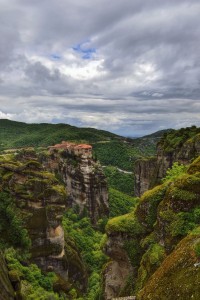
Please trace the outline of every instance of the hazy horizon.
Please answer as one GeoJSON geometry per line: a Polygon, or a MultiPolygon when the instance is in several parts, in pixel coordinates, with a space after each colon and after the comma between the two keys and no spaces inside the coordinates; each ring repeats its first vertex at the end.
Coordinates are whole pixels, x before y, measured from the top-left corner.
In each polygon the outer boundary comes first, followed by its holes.
{"type": "MultiPolygon", "coordinates": [[[[26,122],[15,120],[0,118],[0,120],[9,121],[18,122],[28,124],[40,125],[43,124],[57,125],[61,124],[73,126],[76,126],[71,124],[65,123],[59,123],[43,122],[26,122]]],[[[146,136],[146,135],[147,134],[143,135],[133,136],[129,135],[125,135],[121,134],[122,137],[129,138],[138,138],[146,136]]],[[[147,135],[150,135],[160,131],[175,129],[173,128],[164,128],[166,129],[162,129],[157,131],[149,132],[147,135]]],[[[105,129],[100,129],[93,127],[87,127],[89,126],[83,127],[83,126],[81,127],[77,126],[75,127],[82,128],[86,128],[84,129],[88,128],[92,129],[103,130],[105,129]]],[[[121,135],[117,133],[111,130],[112,131],[108,130],[104,130],[107,131],[111,133],[113,133],[117,135],[121,135]]]]}

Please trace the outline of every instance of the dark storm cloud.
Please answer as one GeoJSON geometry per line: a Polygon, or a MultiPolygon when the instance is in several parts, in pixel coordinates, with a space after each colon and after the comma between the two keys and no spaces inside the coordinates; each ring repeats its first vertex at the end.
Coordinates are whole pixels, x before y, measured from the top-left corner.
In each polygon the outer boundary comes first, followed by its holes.
{"type": "Polygon", "coordinates": [[[4,117],[31,122],[70,122],[75,125],[98,127],[133,136],[169,127],[179,127],[193,124],[200,125],[200,18],[200,2],[193,0],[171,0],[164,1],[160,0],[117,0],[110,2],[103,0],[72,0],[44,1],[16,0],[10,1],[0,0],[0,117],[4,117]]]}

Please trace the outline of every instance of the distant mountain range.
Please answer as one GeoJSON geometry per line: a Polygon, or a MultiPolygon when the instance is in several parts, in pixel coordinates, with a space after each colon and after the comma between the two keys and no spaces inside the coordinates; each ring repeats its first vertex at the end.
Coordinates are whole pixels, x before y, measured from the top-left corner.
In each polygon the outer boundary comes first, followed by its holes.
{"type": "Polygon", "coordinates": [[[37,124],[30,124],[3,119],[0,119],[0,150],[5,150],[10,148],[31,147],[45,147],[59,143],[64,140],[76,142],[83,142],[92,144],[96,155],[102,164],[115,166],[127,170],[132,170],[133,164],[134,161],[142,156],[150,156],[155,155],[156,145],[160,137],[168,130],[164,130],[139,138],[128,138],[117,135],[107,131],[90,128],[80,128],[66,124],[49,124],[45,123],[37,124]]]}

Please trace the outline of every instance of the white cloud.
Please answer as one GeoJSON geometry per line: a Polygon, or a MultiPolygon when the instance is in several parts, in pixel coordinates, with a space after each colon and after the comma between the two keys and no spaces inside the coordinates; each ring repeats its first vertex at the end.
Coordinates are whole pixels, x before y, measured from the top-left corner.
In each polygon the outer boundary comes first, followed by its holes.
{"type": "Polygon", "coordinates": [[[121,134],[138,135],[162,128],[186,126],[192,124],[199,125],[200,65],[200,46],[199,42],[200,30],[200,2],[195,0],[171,1],[141,0],[117,0],[111,4],[104,0],[85,0],[81,1],[75,0],[44,1],[16,0],[10,1],[0,0],[0,33],[1,37],[0,50],[0,107],[1,111],[0,118],[8,118],[30,122],[63,122],[112,130],[121,134]]]}

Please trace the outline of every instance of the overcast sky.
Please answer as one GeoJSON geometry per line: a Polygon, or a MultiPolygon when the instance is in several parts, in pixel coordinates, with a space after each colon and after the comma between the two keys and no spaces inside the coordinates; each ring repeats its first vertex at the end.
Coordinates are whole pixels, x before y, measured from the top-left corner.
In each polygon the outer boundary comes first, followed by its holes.
{"type": "Polygon", "coordinates": [[[0,118],[5,118],[28,122],[66,123],[83,127],[92,127],[108,130],[122,135],[139,136],[166,128],[177,128],[193,125],[200,125],[200,0],[194,0],[89,0],[0,0],[0,118]]]}

